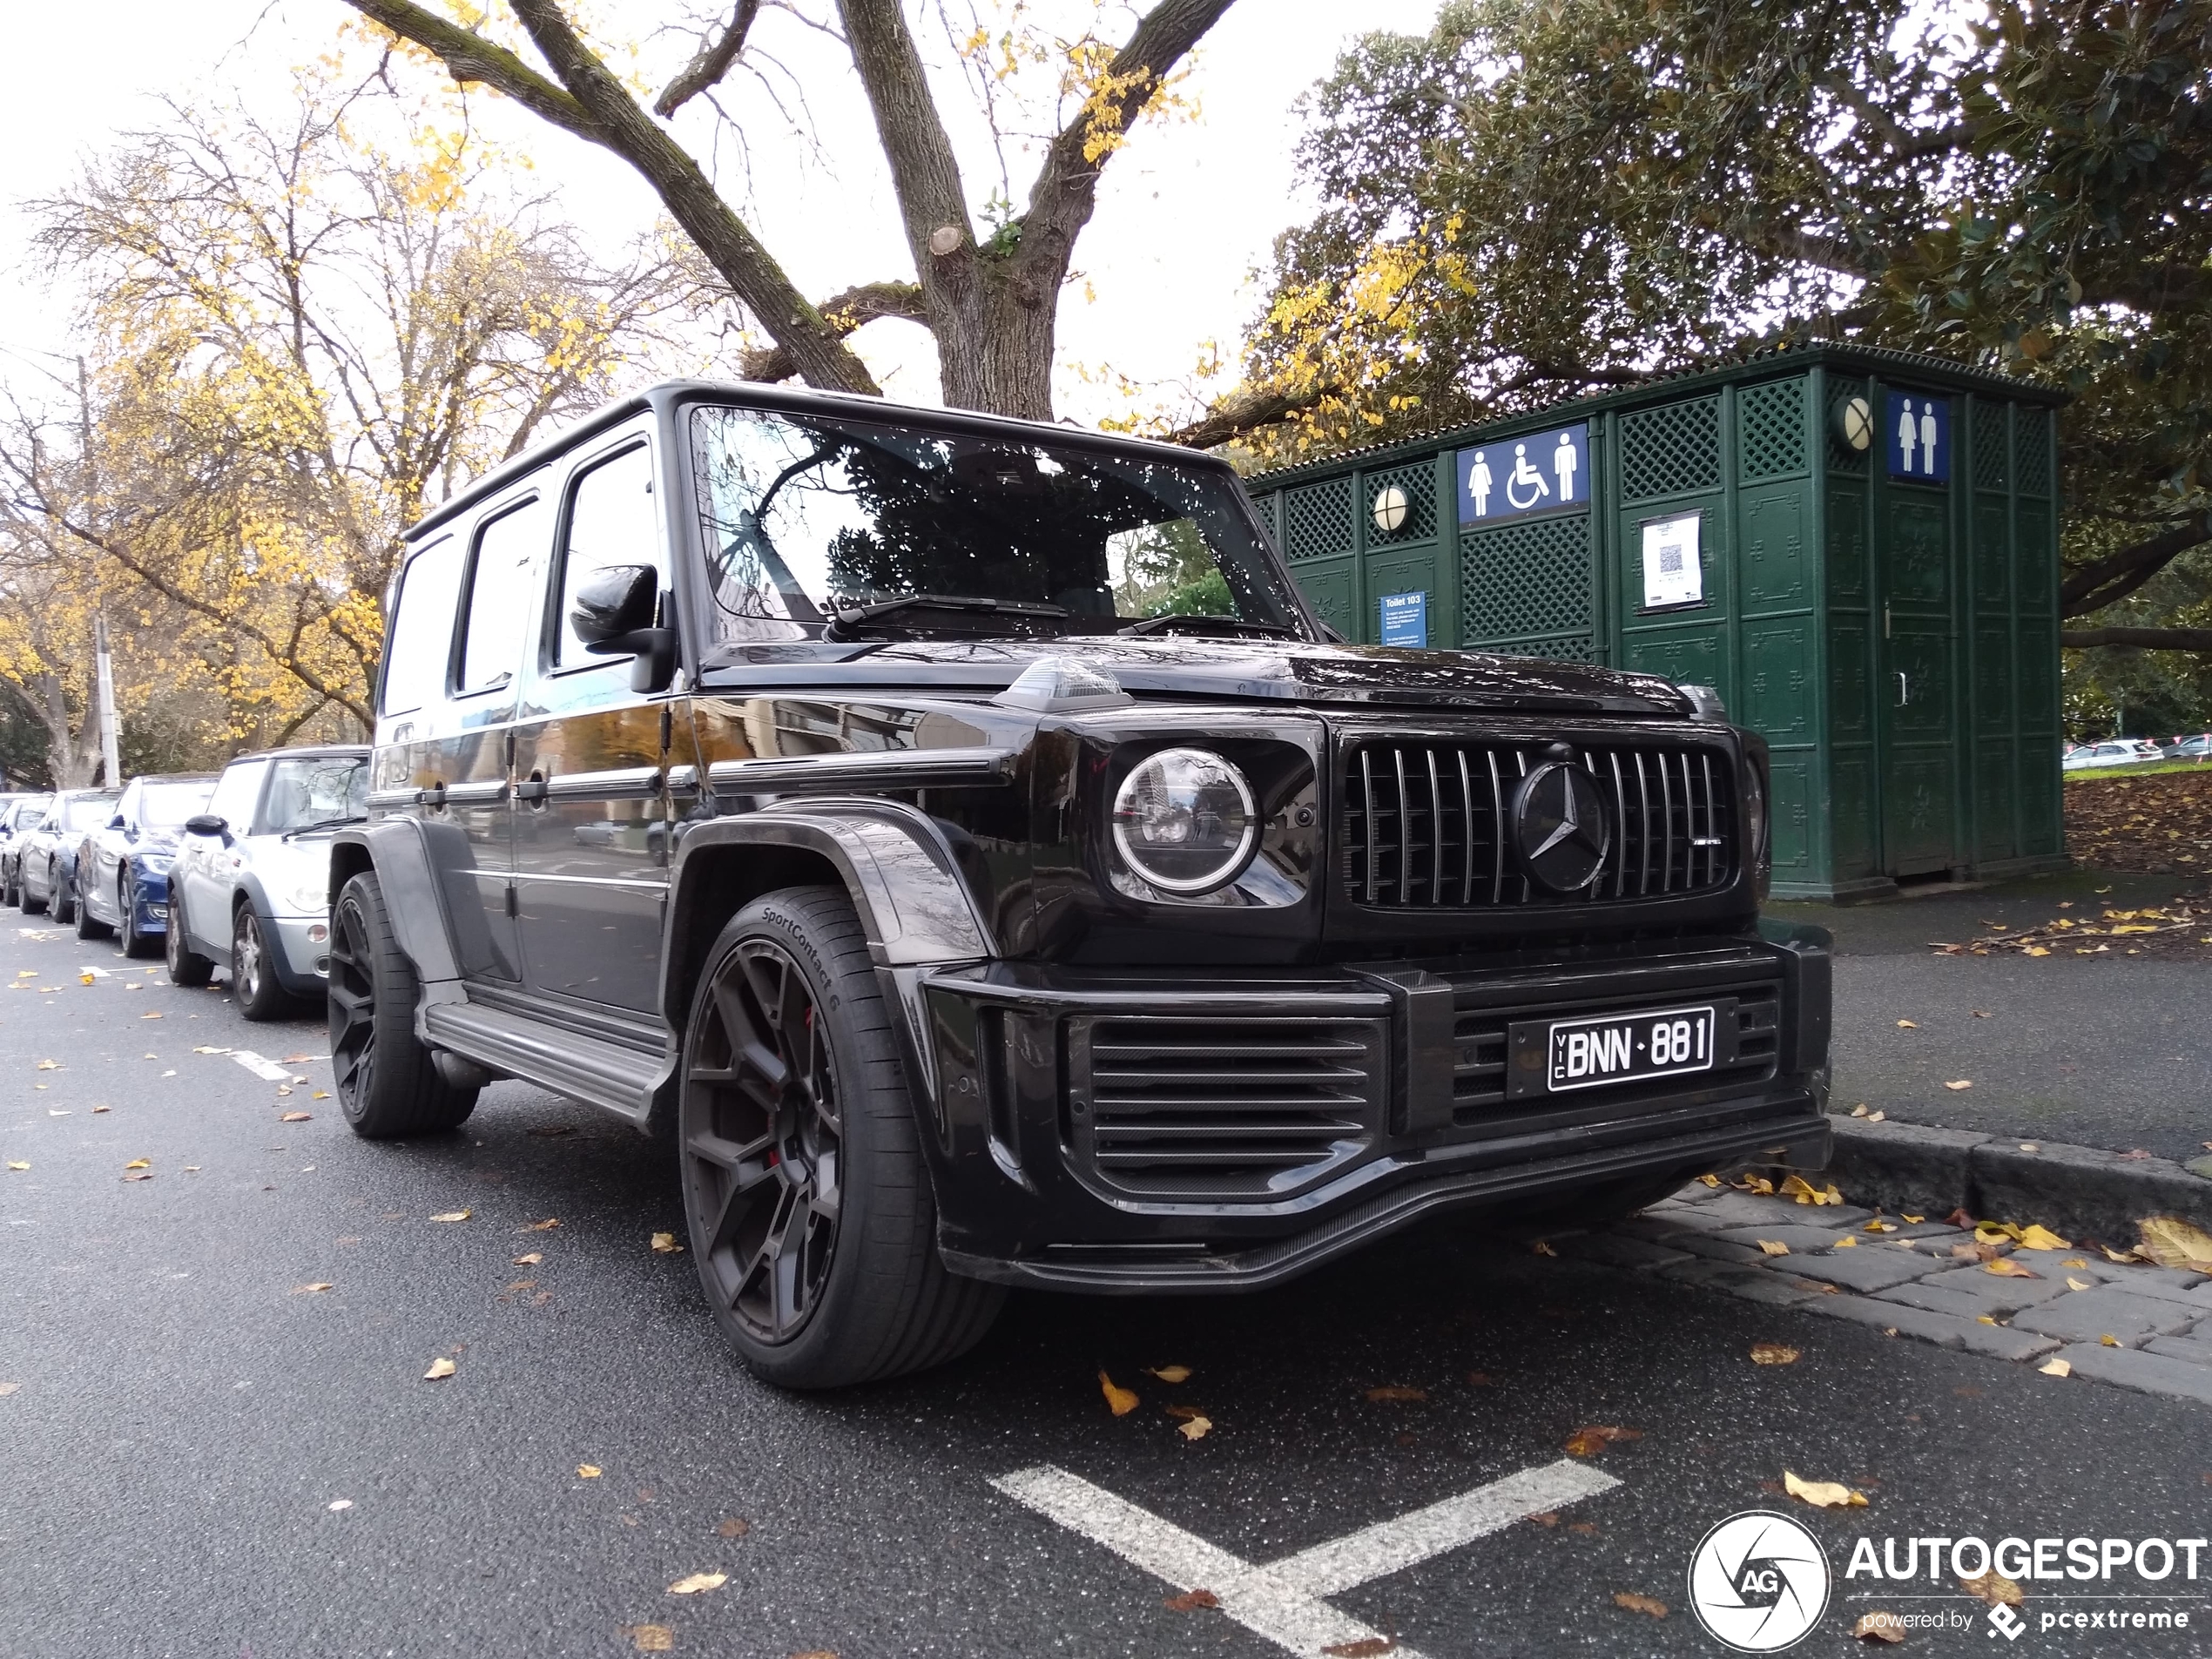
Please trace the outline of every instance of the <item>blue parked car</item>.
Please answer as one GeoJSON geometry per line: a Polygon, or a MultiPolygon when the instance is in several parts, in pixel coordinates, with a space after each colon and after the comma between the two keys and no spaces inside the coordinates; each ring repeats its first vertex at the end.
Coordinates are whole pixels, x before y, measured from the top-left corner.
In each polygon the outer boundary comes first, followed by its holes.
{"type": "Polygon", "coordinates": [[[158,956],[165,948],[168,913],[168,875],[185,821],[202,811],[216,782],[212,774],[140,778],[126,785],[106,825],[86,836],[79,846],[76,870],[77,933],[84,940],[120,934],[129,956],[158,956]]]}

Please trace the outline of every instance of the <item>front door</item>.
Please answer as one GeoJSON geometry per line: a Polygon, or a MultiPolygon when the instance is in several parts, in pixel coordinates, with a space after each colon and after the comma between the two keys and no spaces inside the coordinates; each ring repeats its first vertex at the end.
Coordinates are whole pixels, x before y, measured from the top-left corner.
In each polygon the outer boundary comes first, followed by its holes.
{"type": "Polygon", "coordinates": [[[664,712],[671,702],[632,691],[630,658],[591,655],[576,637],[569,620],[577,586],[610,565],[650,565],[665,576],[650,434],[639,428],[618,435],[580,460],[564,494],[534,671],[516,729],[515,879],[525,981],[534,991],[644,1014],[657,1007],[668,854],[662,779],[667,739],[664,712]]]}
{"type": "Polygon", "coordinates": [[[1949,496],[1942,486],[1892,480],[1881,494],[1884,533],[1878,537],[1882,603],[1880,680],[1877,689],[1884,750],[1881,769],[1885,871],[1895,877],[1945,871],[1957,862],[1955,822],[1959,754],[1949,496]]]}

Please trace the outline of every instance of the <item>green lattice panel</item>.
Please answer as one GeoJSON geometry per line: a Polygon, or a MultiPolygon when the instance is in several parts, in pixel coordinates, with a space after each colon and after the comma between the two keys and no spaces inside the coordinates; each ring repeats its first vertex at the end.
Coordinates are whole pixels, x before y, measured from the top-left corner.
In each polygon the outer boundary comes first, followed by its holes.
{"type": "Polygon", "coordinates": [[[1973,589],[1976,604],[1985,610],[2007,610],[2011,597],[2012,554],[2008,500],[2003,494],[1979,493],[1974,497],[1973,551],[1973,589]]]}
{"type": "Polygon", "coordinates": [[[1806,470],[1805,404],[1807,382],[1801,377],[1745,388],[1737,395],[1739,478],[1748,481],[1797,475],[1806,470]]]}
{"type": "Polygon", "coordinates": [[[2051,543],[2051,508],[2043,502],[2020,498],[2015,506],[2014,563],[2018,606],[2023,613],[2048,613],[2056,608],[2056,582],[2051,543]]]}
{"type": "Polygon", "coordinates": [[[1491,655],[1595,664],[1601,660],[1594,639],[1587,635],[1542,639],[1490,642],[1472,647],[1491,655]]]}
{"type": "Polygon", "coordinates": [[[1816,660],[1806,623],[1794,621],[1744,627],[1742,638],[1743,676],[1741,698],[1743,721],[1775,744],[1810,743],[1814,736],[1813,670],[1816,660]]]}
{"type": "Polygon", "coordinates": [[[1829,821],[1833,872],[1838,879],[1871,874],[1875,868],[1872,795],[1872,763],[1871,752],[1864,750],[1836,754],[1831,762],[1831,806],[1829,821]]]}
{"type": "Polygon", "coordinates": [[[2006,419],[2006,406],[1977,400],[1972,407],[1975,424],[1973,454],[1973,482],[1978,489],[2001,490],[2006,488],[2010,469],[2010,446],[2006,419]]]}
{"type": "Polygon", "coordinates": [[[1811,759],[1804,754],[1777,754],[1770,760],[1770,844],[1774,877],[1784,881],[1806,881],[1812,877],[1811,799],[1813,770],[1811,759]]]}
{"type": "Polygon", "coordinates": [[[1632,412],[1621,417],[1622,489],[1624,502],[1714,488],[1720,481],[1719,397],[1716,395],[1632,412]]]}
{"type": "Polygon", "coordinates": [[[1467,534],[1462,543],[1462,639],[1469,643],[1529,639],[1536,636],[1587,635],[1593,626],[1588,515],[1543,517],[1467,534]]]}
{"type": "Polygon", "coordinates": [[[1974,722],[1977,732],[1988,737],[2009,733],[2015,715],[2012,629],[2008,622],[1991,618],[1977,624],[1974,637],[1974,722]]]}
{"type": "Polygon", "coordinates": [[[2015,857],[2018,841],[2014,831],[2014,746],[2008,741],[1994,741],[1979,745],[1974,756],[1973,771],[1977,853],[1986,861],[2015,857]]]}
{"type": "Polygon", "coordinates": [[[1352,552],[1353,546],[1352,480],[1347,477],[1297,488],[1285,492],[1285,545],[1287,556],[1294,560],[1352,552]]]}
{"type": "Polygon", "coordinates": [[[2022,408],[2016,409],[2014,425],[2015,475],[2020,494],[2048,498],[2053,493],[2048,441],[2050,415],[2047,410],[2022,408]]]}
{"type": "Polygon", "coordinates": [[[1432,540],[1436,533],[1436,474],[1434,463],[1426,462],[1371,472],[1363,477],[1361,510],[1367,516],[1366,539],[1371,549],[1432,540]],[[1400,489],[1406,497],[1406,509],[1402,523],[1394,530],[1386,530],[1375,513],[1383,491],[1392,486],[1400,489]]]}
{"type": "Polygon", "coordinates": [[[1870,625],[1865,618],[1843,616],[1831,620],[1829,631],[1831,732],[1837,742],[1870,741],[1874,734],[1870,673],[1870,625]]]}

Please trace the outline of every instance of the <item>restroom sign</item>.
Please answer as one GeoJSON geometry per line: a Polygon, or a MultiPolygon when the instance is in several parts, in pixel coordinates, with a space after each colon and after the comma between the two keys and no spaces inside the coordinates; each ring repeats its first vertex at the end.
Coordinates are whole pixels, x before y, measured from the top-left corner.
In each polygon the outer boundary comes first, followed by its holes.
{"type": "Polygon", "coordinates": [[[1589,502],[1588,428],[1586,423],[1486,443],[1458,452],[1459,518],[1461,526],[1477,525],[1540,513],[1587,509],[1589,502]]]}
{"type": "Polygon", "coordinates": [[[1947,482],[1951,469],[1948,399],[1917,392],[1892,390],[1887,396],[1887,416],[1876,437],[1887,447],[1889,475],[1893,479],[1925,482],[1947,482]]]}

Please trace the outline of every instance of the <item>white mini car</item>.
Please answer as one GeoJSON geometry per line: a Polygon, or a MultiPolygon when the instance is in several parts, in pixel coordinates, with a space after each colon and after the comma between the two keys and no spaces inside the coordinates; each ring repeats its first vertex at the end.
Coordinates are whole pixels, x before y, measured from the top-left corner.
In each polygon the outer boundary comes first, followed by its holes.
{"type": "Polygon", "coordinates": [[[275,1019],[324,995],[327,975],[329,853],[332,832],[365,819],[368,748],[319,746],[243,756],[228,763],[201,813],[188,821],[171,873],[166,957],[170,978],[180,986],[206,986],[219,961],[228,961],[235,1004],[249,1020],[275,1019]]]}

